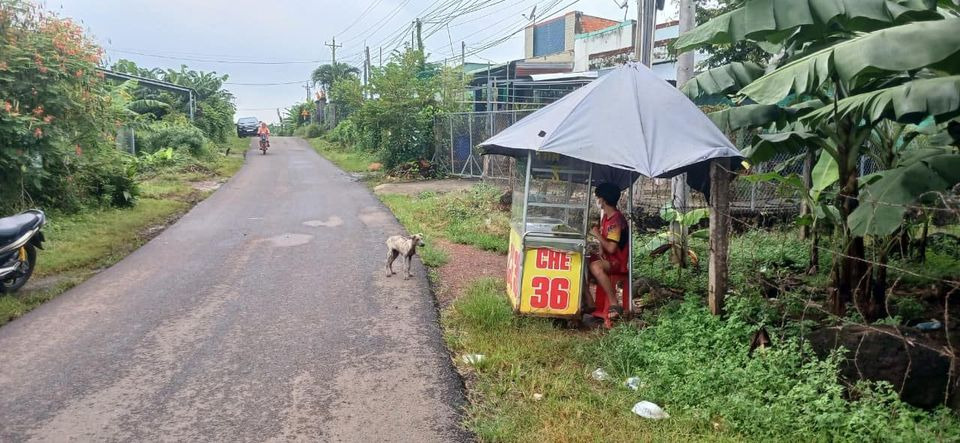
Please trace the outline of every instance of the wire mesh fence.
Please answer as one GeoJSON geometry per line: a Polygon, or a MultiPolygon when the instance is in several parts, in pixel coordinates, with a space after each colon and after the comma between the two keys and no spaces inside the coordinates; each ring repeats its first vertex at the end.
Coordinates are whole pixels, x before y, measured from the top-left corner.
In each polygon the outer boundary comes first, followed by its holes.
{"type": "MultiPolygon", "coordinates": [[[[436,117],[434,127],[435,149],[432,161],[438,169],[455,176],[477,178],[502,184],[508,184],[515,164],[510,157],[495,155],[482,156],[477,148],[478,144],[502,131],[533,112],[535,110],[512,110],[451,113],[436,117]]],[[[793,214],[799,211],[801,198],[795,191],[785,191],[783,187],[771,182],[752,182],[745,180],[736,180],[731,187],[731,208],[736,213],[760,213],[793,214]]],[[[684,210],[708,207],[702,194],[693,191],[685,205],[678,205],[673,200],[671,180],[641,177],[637,182],[634,189],[635,206],[647,212],[658,211],[665,205],[684,206],[684,210]]],[[[761,174],[777,170],[782,174],[803,174],[803,159],[782,154],[769,161],[753,166],[748,174],[761,174]]]]}
{"type": "Polygon", "coordinates": [[[131,127],[122,127],[117,130],[116,143],[117,148],[130,154],[137,154],[136,137],[136,131],[131,127]]]}

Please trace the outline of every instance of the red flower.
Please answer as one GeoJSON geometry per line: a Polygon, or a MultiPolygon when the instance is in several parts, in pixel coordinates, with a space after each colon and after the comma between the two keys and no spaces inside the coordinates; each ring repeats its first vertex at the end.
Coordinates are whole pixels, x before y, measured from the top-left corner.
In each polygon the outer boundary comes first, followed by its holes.
{"type": "Polygon", "coordinates": [[[44,112],[44,109],[42,105],[38,105],[32,112],[38,118],[42,116],[44,112]]]}
{"type": "Polygon", "coordinates": [[[43,132],[41,128],[40,127],[36,127],[34,131],[34,136],[38,139],[42,138],[43,136],[43,132]]]}
{"type": "Polygon", "coordinates": [[[79,69],[74,73],[75,77],[79,78],[83,76],[83,70],[79,69]]]}
{"type": "Polygon", "coordinates": [[[76,155],[78,156],[82,156],[83,152],[83,150],[82,148],[78,143],[75,148],[76,155]]]}
{"type": "Polygon", "coordinates": [[[46,115],[48,116],[44,117],[43,121],[48,124],[52,122],[54,118],[52,115],[46,115]]]}
{"type": "Polygon", "coordinates": [[[4,108],[5,112],[9,113],[11,112],[13,108],[12,104],[8,101],[5,101],[4,104],[4,108]]]}

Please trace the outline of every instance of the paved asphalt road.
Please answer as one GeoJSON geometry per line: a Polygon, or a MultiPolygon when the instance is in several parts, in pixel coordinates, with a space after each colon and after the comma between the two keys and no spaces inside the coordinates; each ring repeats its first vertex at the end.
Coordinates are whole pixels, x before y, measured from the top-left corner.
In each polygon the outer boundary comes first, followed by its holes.
{"type": "Polygon", "coordinates": [[[320,157],[301,139],[275,138],[268,156],[249,150],[245,167],[226,185],[155,239],[119,263],[0,330],[0,441],[443,441],[469,440],[459,425],[463,393],[442,341],[423,267],[415,262],[415,278],[384,277],[385,237],[403,232],[394,218],[365,187],[320,157]]]}

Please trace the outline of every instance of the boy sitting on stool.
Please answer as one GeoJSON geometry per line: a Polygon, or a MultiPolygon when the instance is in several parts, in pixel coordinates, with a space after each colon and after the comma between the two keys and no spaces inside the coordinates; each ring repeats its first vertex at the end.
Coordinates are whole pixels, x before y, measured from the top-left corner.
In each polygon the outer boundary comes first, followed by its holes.
{"type": "Polygon", "coordinates": [[[596,318],[604,320],[604,326],[609,329],[612,325],[611,317],[616,317],[623,308],[617,306],[616,292],[611,280],[610,275],[624,275],[628,273],[628,253],[627,242],[630,238],[627,229],[628,225],[626,219],[616,206],[620,198],[621,192],[617,186],[611,183],[603,183],[595,188],[596,203],[601,213],[601,221],[600,226],[594,226],[589,233],[599,240],[600,248],[600,257],[593,256],[589,258],[589,269],[591,274],[597,282],[595,302],[595,310],[591,315],[596,318]]]}

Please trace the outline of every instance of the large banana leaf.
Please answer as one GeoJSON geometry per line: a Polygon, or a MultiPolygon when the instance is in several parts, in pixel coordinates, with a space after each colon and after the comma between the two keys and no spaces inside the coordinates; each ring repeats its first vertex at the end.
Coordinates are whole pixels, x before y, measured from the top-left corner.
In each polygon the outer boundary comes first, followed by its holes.
{"type": "Polygon", "coordinates": [[[905,161],[902,166],[875,174],[875,178],[861,191],[859,207],[850,215],[848,220],[851,231],[855,236],[874,235],[892,235],[901,224],[908,208],[932,192],[943,191],[956,185],[960,180],[960,153],[941,151],[940,153],[920,152],[913,156],[913,161],[905,161]]]}
{"type": "Polygon", "coordinates": [[[810,100],[786,107],[775,105],[752,104],[733,107],[710,113],[706,115],[724,132],[729,132],[740,129],[746,129],[771,126],[775,129],[782,129],[796,122],[798,117],[802,116],[822,107],[823,103],[818,100],[810,100]]]}
{"type": "Polygon", "coordinates": [[[764,68],[758,64],[753,62],[742,63],[736,62],[709,70],[698,75],[686,83],[681,90],[690,98],[694,100],[698,98],[720,94],[730,94],[735,93],[764,74],[764,68]]]}
{"type": "Polygon", "coordinates": [[[752,162],[757,163],[769,160],[781,153],[792,154],[802,152],[809,146],[818,147],[823,143],[823,139],[820,135],[802,130],[787,131],[767,134],[759,134],[757,142],[741,151],[745,158],[747,158],[752,162]]]}
{"type": "Polygon", "coordinates": [[[835,159],[825,151],[820,153],[819,160],[811,172],[812,184],[810,191],[811,198],[815,201],[819,201],[820,197],[824,191],[832,186],[839,181],[839,167],[835,159]]]}
{"type": "MultiPolygon", "coordinates": [[[[857,95],[841,100],[837,103],[837,111],[841,117],[851,115],[857,120],[866,119],[872,123],[882,119],[888,119],[903,123],[917,124],[932,115],[942,122],[950,119],[960,114],[960,75],[916,80],[894,87],[857,95]]],[[[824,107],[804,117],[805,123],[812,126],[819,125],[824,119],[833,118],[833,107],[824,107]]]]}
{"type": "Polygon", "coordinates": [[[784,109],[774,105],[753,104],[728,108],[720,111],[712,112],[706,115],[725,133],[740,129],[760,127],[765,126],[784,118],[784,109]]]}
{"type": "Polygon", "coordinates": [[[867,32],[915,20],[934,19],[939,17],[936,11],[937,0],[749,0],[745,6],[714,18],[679,37],[674,45],[680,53],[710,44],[727,44],[746,39],[757,41],[781,41],[789,36],[800,41],[810,41],[820,39],[836,27],[855,32],[867,32]]]}
{"type": "Polygon", "coordinates": [[[960,17],[928,22],[917,22],[877,31],[830,47],[790,63],[764,76],[742,89],[741,93],[759,103],[775,104],[792,93],[803,94],[812,94],[835,75],[848,86],[859,76],[870,74],[910,71],[928,67],[943,70],[951,74],[960,74],[960,21],[960,17]]]}
{"type": "Polygon", "coordinates": [[[158,100],[144,99],[131,101],[127,106],[128,109],[139,114],[142,114],[155,111],[168,110],[172,107],[168,104],[158,100]]]}

